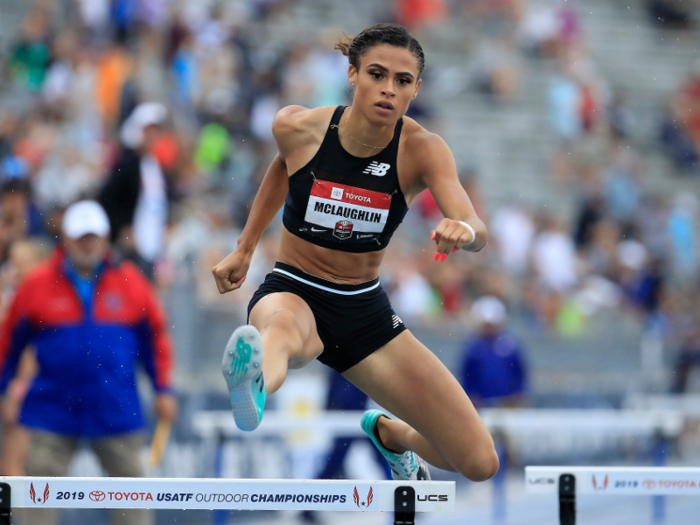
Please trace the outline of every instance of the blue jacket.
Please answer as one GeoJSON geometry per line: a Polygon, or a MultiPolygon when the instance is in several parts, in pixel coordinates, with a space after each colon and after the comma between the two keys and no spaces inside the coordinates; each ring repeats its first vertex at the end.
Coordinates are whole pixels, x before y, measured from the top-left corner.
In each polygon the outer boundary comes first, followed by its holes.
{"type": "Polygon", "coordinates": [[[500,398],[524,393],[526,382],[526,373],[521,344],[514,336],[506,332],[493,336],[478,335],[467,342],[465,349],[466,354],[462,366],[460,381],[467,394],[486,402],[495,402],[500,398]]]}
{"type": "Polygon", "coordinates": [[[96,438],[133,431],[142,427],[143,423],[136,385],[136,367],[140,363],[149,375],[156,391],[160,393],[169,391],[172,368],[172,346],[167,332],[165,315],[150,283],[132,263],[126,262],[117,266],[106,260],[95,275],[91,290],[79,285],[71,265],[60,250],[50,260],[40,266],[20,284],[0,334],[0,391],[4,391],[16,372],[21,354],[28,345],[34,345],[40,370],[32,382],[22,408],[20,423],[26,426],[76,437],[96,438]]]}

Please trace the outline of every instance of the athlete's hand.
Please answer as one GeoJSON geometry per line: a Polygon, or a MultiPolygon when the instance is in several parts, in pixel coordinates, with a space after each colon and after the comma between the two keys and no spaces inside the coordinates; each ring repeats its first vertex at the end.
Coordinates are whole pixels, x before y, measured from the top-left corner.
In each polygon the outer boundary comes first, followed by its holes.
{"type": "Polygon", "coordinates": [[[471,244],[474,240],[474,234],[466,225],[459,221],[445,218],[441,221],[436,229],[431,232],[431,239],[437,244],[437,251],[435,255],[435,261],[439,260],[443,261],[447,258],[448,254],[460,249],[466,244],[471,244]]]}
{"type": "Polygon", "coordinates": [[[240,248],[237,248],[212,269],[212,273],[216,282],[219,293],[223,294],[238,289],[242,285],[246,278],[252,256],[252,254],[240,248]]]}

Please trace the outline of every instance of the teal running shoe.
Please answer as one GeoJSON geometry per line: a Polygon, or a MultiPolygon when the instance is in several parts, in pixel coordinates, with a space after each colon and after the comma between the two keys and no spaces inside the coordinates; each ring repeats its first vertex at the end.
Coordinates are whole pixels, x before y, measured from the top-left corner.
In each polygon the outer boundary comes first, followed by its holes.
{"type": "Polygon", "coordinates": [[[390,467],[393,480],[429,480],[431,479],[427,464],[414,451],[408,451],[402,454],[395,453],[385,448],[378,438],[378,432],[375,432],[377,420],[381,417],[386,417],[391,420],[386,414],[379,410],[368,410],[363,415],[361,421],[361,427],[386,459],[390,467]]]}
{"type": "Polygon", "coordinates": [[[267,389],[262,370],[262,344],[261,337],[257,329],[251,325],[244,325],[234,331],[226,346],[222,362],[222,370],[229,391],[233,414],[237,427],[245,431],[253,431],[258,427],[262,419],[263,411],[267,395],[267,389]]]}

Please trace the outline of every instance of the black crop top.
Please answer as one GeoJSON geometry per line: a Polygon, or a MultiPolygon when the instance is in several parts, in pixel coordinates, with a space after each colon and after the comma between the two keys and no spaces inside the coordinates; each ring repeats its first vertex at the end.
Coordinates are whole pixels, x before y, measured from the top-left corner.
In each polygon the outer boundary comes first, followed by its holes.
{"type": "Polygon", "coordinates": [[[289,188],[283,214],[283,223],[290,232],[307,241],[323,247],[348,252],[362,253],[383,250],[409,210],[400,187],[396,167],[398,148],[403,121],[399,119],[396,125],[393,138],[389,145],[375,156],[364,158],[355,157],[343,149],[338,138],[338,124],[346,106],[338,106],[333,115],[329,128],[317,153],[308,164],[289,177],[289,188]]]}

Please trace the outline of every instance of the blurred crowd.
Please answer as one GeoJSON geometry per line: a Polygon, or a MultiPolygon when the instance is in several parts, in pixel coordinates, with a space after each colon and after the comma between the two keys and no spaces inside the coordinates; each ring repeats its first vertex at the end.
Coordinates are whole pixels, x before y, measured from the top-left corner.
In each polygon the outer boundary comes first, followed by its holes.
{"type": "MultiPolygon", "coordinates": [[[[200,2],[180,0],[37,0],[25,11],[0,60],[0,276],[4,293],[10,294],[24,263],[57,242],[62,211],[77,199],[97,198],[120,227],[112,230],[114,250],[135,261],[162,290],[190,283],[201,306],[242,320],[248,299],[274,262],[279,220],[262,240],[242,292],[219,297],[209,269],[234,247],[265,169],[276,152],[271,134],[272,118],[281,107],[293,103],[309,107],[349,103],[346,59],[332,47],[345,28],[325,27],[313,35],[282,31],[286,15],[299,0],[200,2]],[[138,202],[125,203],[122,191],[141,177],[138,202]]],[[[646,185],[644,153],[634,139],[635,115],[624,94],[614,91],[588,52],[578,3],[568,0],[387,0],[385,16],[406,24],[420,38],[430,39],[440,24],[460,19],[468,29],[473,51],[464,72],[465,89],[484,94],[490,104],[515,104],[531,60],[553,64],[546,90],[554,149],[550,164],[554,197],[560,190],[576,196],[578,204],[568,217],[557,216],[512,198],[497,208],[485,209],[479,197],[479,169],[462,167],[460,178],[490,230],[490,244],[482,254],[455,254],[442,263],[433,262],[429,233],[442,216],[428,191],[416,202],[386,256],[381,278],[400,316],[410,323],[468,323],[471,304],[484,294],[497,297],[534,329],[574,337],[586,332],[588,319],[615,312],[636,320],[649,329],[680,338],[683,348],[700,352],[698,284],[698,200],[695,194],[657,195],[646,185]]],[[[660,123],[660,143],[683,175],[696,178],[700,136],[700,67],[696,66],[669,99],[667,117],[660,123]]],[[[679,2],[648,2],[649,22],[664,31],[694,31],[691,12],[676,12],[679,2]]],[[[413,106],[410,115],[439,132],[440,126],[426,102],[413,106]]],[[[428,99],[435,73],[428,72],[421,99],[428,99]]]]}
{"type": "MultiPolygon", "coordinates": [[[[486,102],[507,108],[522,103],[522,86],[529,76],[549,71],[541,95],[547,103],[553,154],[549,160],[551,188],[541,188],[554,200],[561,192],[574,197],[576,205],[565,217],[520,201],[515,186],[499,206],[484,210],[479,201],[478,174],[463,172],[465,186],[489,228],[491,240],[485,252],[474,257],[456,257],[440,266],[429,263],[427,246],[421,246],[414,257],[395,256],[402,262],[390,279],[395,306],[403,315],[445,320],[453,317],[468,322],[468,308],[476,298],[488,294],[499,296],[533,328],[575,338],[588,332],[601,320],[631,320],[655,337],[670,339],[672,347],[681,350],[681,367],[700,362],[700,340],[697,328],[700,318],[698,248],[698,191],[672,190],[675,181],[697,180],[700,143],[697,131],[700,112],[700,62],[694,63],[675,91],[656,103],[669,108],[657,122],[658,142],[646,145],[635,129],[642,118],[630,104],[627,94],[611,84],[591,55],[581,14],[584,4],[565,0],[499,1],[449,2],[454,15],[471,28],[472,53],[465,75],[445,77],[458,83],[449,90],[482,93],[486,102]],[[651,173],[647,150],[670,159],[665,173],[651,173]],[[650,182],[651,176],[667,181],[668,190],[661,192],[650,182]]],[[[647,3],[649,26],[681,38],[693,30],[697,3],[668,1],[647,3]]],[[[427,193],[415,209],[427,225],[439,219],[439,212],[427,193]]]]}

